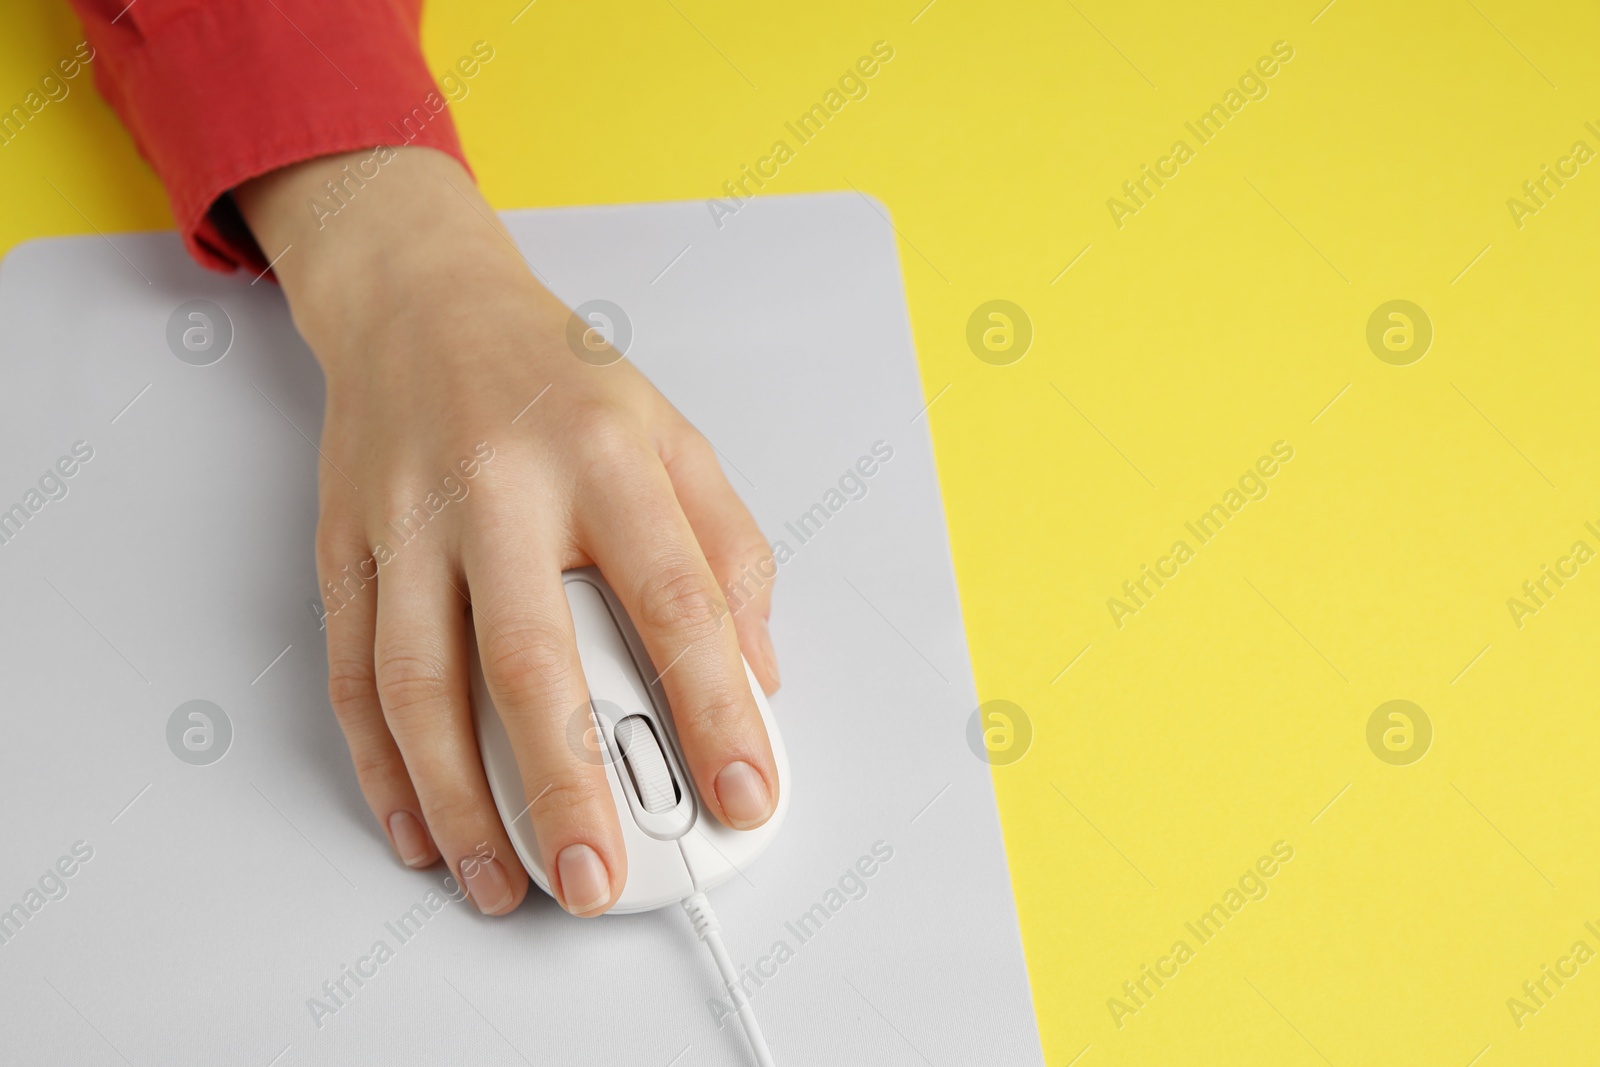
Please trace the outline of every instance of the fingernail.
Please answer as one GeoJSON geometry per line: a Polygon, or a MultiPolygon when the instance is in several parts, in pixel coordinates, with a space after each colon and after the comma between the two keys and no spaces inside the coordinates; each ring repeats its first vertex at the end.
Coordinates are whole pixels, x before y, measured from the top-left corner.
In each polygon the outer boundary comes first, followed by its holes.
{"type": "Polygon", "coordinates": [[[469,894],[481,912],[486,915],[498,915],[508,909],[513,898],[513,891],[506,873],[498,860],[494,858],[480,859],[471,856],[462,868],[471,868],[465,877],[469,894]]]}
{"type": "Polygon", "coordinates": [[[765,821],[770,814],[771,798],[763,778],[752,766],[743,761],[735,761],[724,767],[714,782],[718,800],[730,824],[737,829],[751,828],[765,821]]]}
{"type": "Polygon", "coordinates": [[[586,844],[576,843],[566,847],[558,855],[557,866],[567,910],[575,915],[589,912],[609,902],[611,895],[608,871],[595,850],[586,844]]]}
{"type": "Polygon", "coordinates": [[[767,619],[760,619],[757,631],[757,635],[760,652],[772,680],[774,692],[778,687],[780,682],[779,671],[774,647],[770,635],[767,619]]]}
{"type": "Polygon", "coordinates": [[[425,867],[431,862],[433,851],[429,835],[420,821],[408,811],[397,810],[388,819],[388,827],[396,852],[407,866],[415,868],[425,867]]]}

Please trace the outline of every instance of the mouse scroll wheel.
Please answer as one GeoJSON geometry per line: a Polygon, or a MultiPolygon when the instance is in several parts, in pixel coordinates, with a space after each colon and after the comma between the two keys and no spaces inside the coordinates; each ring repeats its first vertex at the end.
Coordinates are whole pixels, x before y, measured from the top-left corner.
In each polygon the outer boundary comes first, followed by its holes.
{"type": "Polygon", "coordinates": [[[642,805],[648,813],[658,814],[670,811],[678,804],[678,792],[657,738],[648,720],[642,716],[634,715],[623,719],[614,726],[614,734],[642,805]]]}

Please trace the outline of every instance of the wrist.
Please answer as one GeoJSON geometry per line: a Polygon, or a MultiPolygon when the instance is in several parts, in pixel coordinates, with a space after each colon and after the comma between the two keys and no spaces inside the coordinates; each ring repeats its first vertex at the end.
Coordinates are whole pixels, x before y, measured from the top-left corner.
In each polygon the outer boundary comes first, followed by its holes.
{"type": "Polygon", "coordinates": [[[282,285],[296,323],[326,371],[364,349],[374,327],[412,309],[418,297],[434,301],[463,286],[472,286],[480,296],[535,285],[530,272],[466,171],[454,158],[430,148],[381,148],[312,159],[246,182],[234,192],[238,204],[282,285]]]}

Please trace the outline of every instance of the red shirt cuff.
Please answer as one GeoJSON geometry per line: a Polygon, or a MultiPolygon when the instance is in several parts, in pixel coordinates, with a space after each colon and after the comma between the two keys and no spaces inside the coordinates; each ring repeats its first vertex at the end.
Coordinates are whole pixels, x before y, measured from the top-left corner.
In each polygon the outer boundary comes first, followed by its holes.
{"type": "Polygon", "coordinates": [[[419,145],[444,151],[467,165],[448,108],[425,64],[419,42],[420,0],[142,0],[124,9],[125,0],[75,0],[95,55],[96,82],[165,186],[176,223],[192,256],[209,269],[264,271],[268,261],[240,218],[228,192],[248,179],[309,158],[381,146],[419,145]]]}

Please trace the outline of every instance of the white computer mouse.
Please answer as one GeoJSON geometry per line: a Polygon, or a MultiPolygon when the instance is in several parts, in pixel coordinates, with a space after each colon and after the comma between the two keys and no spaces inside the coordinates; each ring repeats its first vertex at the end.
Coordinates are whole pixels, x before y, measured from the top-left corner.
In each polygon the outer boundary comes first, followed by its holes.
{"type": "MultiPolygon", "coordinates": [[[[791,793],[788,757],[769,703],[746,663],[745,674],[768,734],[779,782],[775,814],[759,828],[742,832],[724,827],[703,804],[687,771],[667,697],[641,640],[620,602],[595,568],[581,568],[563,574],[579,655],[591,699],[588,717],[579,711],[568,737],[589,758],[605,764],[629,860],[626,885],[609,913],[628,914],[678,903],[694,893],[708,891],[744,870],[764,851],[783,823],[791,793]]],[[[518,855],[534,882],[549,895],[550,882],[537,844],[523,784],[509,738],[487,690],[474,644],[472,659],[473,705],[481,757],[497,809],[518,855]]]]}

